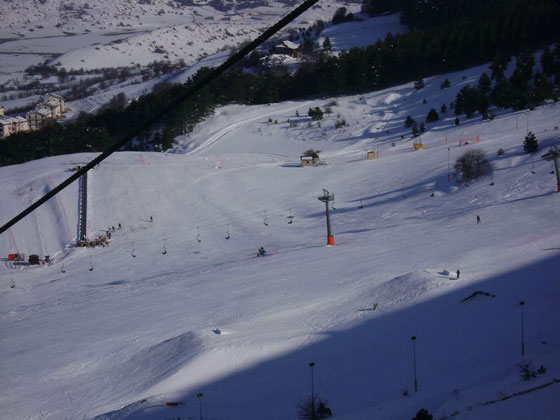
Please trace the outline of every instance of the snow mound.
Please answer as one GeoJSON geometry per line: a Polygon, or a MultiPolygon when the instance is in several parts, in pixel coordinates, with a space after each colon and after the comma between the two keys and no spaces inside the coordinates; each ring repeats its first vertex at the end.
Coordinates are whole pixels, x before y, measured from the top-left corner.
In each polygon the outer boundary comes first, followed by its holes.
{"type": "Polygon", "coordinates": [[[194,357],[202,350],[202,341],[194,332],[188,332],[183,334],[142,350],[122,365],[122,373],[118,383],[127,383],[130,387],[140,390],[146,389],[154,385],[175,371],[194,357]]]}
{"type": "Polygon", "coordinates": [[[400,99],[402,95],[397,93],[390,93],[384,100],[383,102],[388,105],[400,99]]]}
{"type": "Polygon", "coordinates": [[[447,278],[440,277],[435,271],[429,270],[410,272],[394,278],[375,288],[370,292],[369,296],[372,296],[375,302],[379,303],[385,310],[387,307],[398,306],[410,301],[421,301],[433,296],[436,290],[447,287],[451,284],[447,278]]]}

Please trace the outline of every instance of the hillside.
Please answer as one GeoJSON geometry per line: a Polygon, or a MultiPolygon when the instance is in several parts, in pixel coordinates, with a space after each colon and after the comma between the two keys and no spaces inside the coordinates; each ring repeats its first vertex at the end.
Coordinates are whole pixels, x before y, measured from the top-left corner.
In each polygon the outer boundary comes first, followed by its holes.
{"type": "MultiPolygon", "coordinates": [[[[406,115],[423,122],[429,109],[451,101],[463,85],[475,83],[486,67],[426,79],[426,88],[416,91],[411,83],[364,95],[247,107],[238,105],[223,107],[179,142],[172,154],[119,152],[89,173],[88,230],[90,238],[121,222],[108,247],[81,249],[66,247],[76,236],[78,191],[75,185],[0,237],[0,256],[14,251],[51,255],[52,265],[19,270],[6,261],[0,268],[0,380],[5,390],[0,397],[0,410],[7,419],[146,419],[197,418],[201,402],[205,419],[296,419],[296,403],[310,394],[309,362],[314,361],[314,391],[327,401],[337,419],[410,419],[422,407],[440,419],[555,418],[560,388],[560,325],[558,269],[560,236],[558,198],[550,164],[539,159],[549,145],[557,144],[560,105],[551,102],[530,112],[499,113],[494,121],[481,121],[478,116],[455,127],[451,113],[428,126],[421,138],[425,150],[413,151],[406,115]],[[465,150],[478,148],[487,152],[495,173],[467,186],[448,181],[448,168],[465,150]],[[525,361],[547,370],[528,383],[520,379],[520,301],[524,301],[525,361]],[[325,206],[317,199],[325,188],[336,195],[331,214],[336,246],[326,247],[325,206]],[[325,166],[299,168],[299,155],[311,148],[319,151],[325,166]],[[534,155],[524,154],[522,144],[527,128],[537,134],[542,151],[534,155]],[[306,117],[309,107],[333,108],[318,125],[306,117]],[[418,392],[414,392],[412,336],[416,336],[418,392]],[[544,388],[490,404],[485,404],[546,384],[544,388]],[[367,161],[364,152],[377,149],[381,157],[367,161]],[[260,245],[271,254],[264,258],[253,258],[260,245]],[[449,90],[439,90],[445,77],[452,81],[449,90]],[[458,280],[444,273],[462,271],[458,280]],[[337,129],[333,126],[344,118],[347,125],[337,129]],[[166,402],[182,402],[178,407],[167,407],[166,402]]],[[[92,158],[93,153],[54,157],[0,169],[0,213],[5,221],[68,175],[69,168],[92,158]]]]}

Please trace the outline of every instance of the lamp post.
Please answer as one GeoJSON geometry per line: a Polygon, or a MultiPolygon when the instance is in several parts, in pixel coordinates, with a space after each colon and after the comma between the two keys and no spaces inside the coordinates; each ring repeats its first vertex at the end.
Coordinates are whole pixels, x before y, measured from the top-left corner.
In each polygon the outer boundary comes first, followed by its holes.
{"type": "Polygon", "coordinates": [[[314,362],[310,362],[309,364],[311,376],[311,407],[312,419],[315,419],[315,405],[314,407],[315,402],[314,395],[314,381],[313,368],[315,364],[314,362]]]}
{"type": "Polygon", "coordinates": [[[415,346],[416,336],[412,336],[411,338],[413,345],[413,359],[414,379],[414,384],[415,392],[417,392],[418,388],[417,383],[416,364],[416,359],[415,346]]]}
{"type": "Polygon", "coordinates": [[[203,393],[199,393],[196,395],[199,400],[199,419],[202,420],[202,401],[203,393]]]}
{"type": "Polygon", "coordinates": [[[326,189],[323,189],[323,196],[317,198],[321,201],[325,202],[326,208],[327,229],[328,239],[328,245],[331,246],[335,246],[334,237],[332,234],[330,220],[329,205],[329,201],[334,201],[334,194],[330,194],[326,189]]]}
{"type": "Polygon", "coordinates": [[[447,148],[448,152],[448,184],[451,180],[450,169],[450,149],[449,147],[447,148]]]}
{"type": "Polygon", "coordinates": [[[520,301],[519,303],[521,308],[521,353],[522,357],[524,356],[525,352],[524,333],[524,307],[525,303],[524,301],[520,301]]]}

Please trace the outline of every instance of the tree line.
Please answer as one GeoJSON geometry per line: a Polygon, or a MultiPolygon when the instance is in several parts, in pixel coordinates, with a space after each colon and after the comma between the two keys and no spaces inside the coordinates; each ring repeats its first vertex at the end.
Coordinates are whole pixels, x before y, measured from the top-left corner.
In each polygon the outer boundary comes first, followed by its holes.
{"type": "MultiPolygon", "coordinates": [[[[280,66],[269,68],[258,67],[257,71],[246,71],[246,67],[259,64],[256,53],[169,114],[160,125],[143,134],[126,146],[126,150],[168,150],[176,136],[187,133],[218,106],[230,103],[259,104],[317,96],[329,96],[373,91],[428,76],[467,68],[492,61],[492,78],[496,81],[493,89],[484,84],[462,90],[458,96],[456,112],[470,115],[477,110],[483,113],[491,102],[499,107],[520,109],[537,105],[547,99],[554,97],[554,88],[560,84],[560,50],[557,45],[551,49],[546,47],[560,40],[560,6],[556,0],[498,0],[490,2],[482,0],[364,0],[363,10],[373,15],[389,11],[400,12],[402,21],[412,29],[406,34],[390,34],[365,48],[354,48],[335,57],[320,49],[303,61],[296,72],[292,74],[280,66]],[[542,72],[533,74],[533,50],[545,47],[541,63],[542,72]],[[505,78],[503,74],[512,54],[519,57],[513,77],[505,78]]],[[[50,155],[103,150],[115,140],[146,119],[210,70],[202,69],[185,85],[159,84],[152,92],[133,101],[126,106],[110,106],[95,115],[81,115],[73,122],[62,125],[54,123],[37,132],[15,134],[0,143],[0,165],[15,164],[50,155]]]]}

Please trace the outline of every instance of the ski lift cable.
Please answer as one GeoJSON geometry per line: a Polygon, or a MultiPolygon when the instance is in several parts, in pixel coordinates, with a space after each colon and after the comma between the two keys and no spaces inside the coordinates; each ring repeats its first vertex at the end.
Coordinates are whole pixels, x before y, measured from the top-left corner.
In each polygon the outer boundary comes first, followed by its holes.
{"type": "Polygon", "coordinates": [[[268,39],[320,1],[318,0],[305,0],[302,4],[289,13],[251,42],[230,57],[223,63],[211,71],[197,83],[187,87],[183,93],[170,101],[167,105],[163,107],[151,117],[145,120],[102,153],[31,205],[0,227],[0,235],[7,230],[82,176],[149,128],[160,122],[163,118],[185,101],[193,96],[211,83],[268,39]]]}

